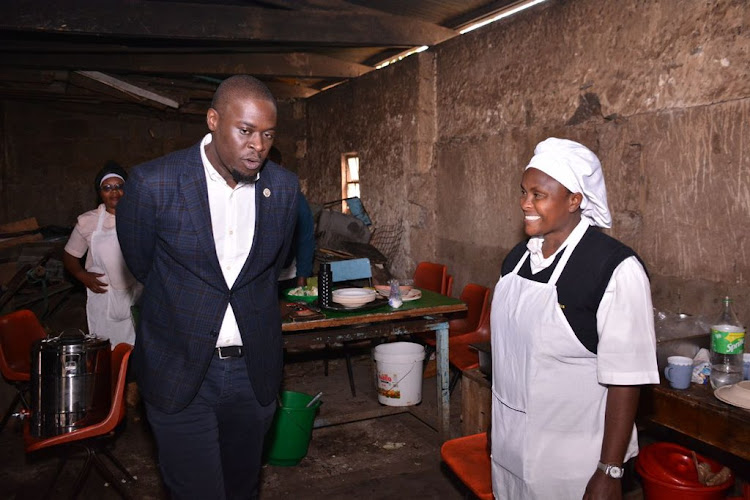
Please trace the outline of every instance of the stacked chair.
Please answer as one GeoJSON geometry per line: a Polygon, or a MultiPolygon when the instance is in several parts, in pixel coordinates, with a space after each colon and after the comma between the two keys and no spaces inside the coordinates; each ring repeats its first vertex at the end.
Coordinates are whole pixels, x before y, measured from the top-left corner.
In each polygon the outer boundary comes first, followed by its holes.
{"type": "MultiPolygon", "coordinates": [[[[467,315],[463,318],[451,320],[449,324],[449,360],[453,372],[451,376],[450,388],[452,391],[459,379],[462,371],[479,367],[478,353],[468,345],[477,342],[489,341],[490,299],[490,292],[489,288],[476,284],[469,283],[464,288],[459,299],[467,304],[467,315]]],[[[435,352],[436,346],[435,332],[423,332],[415,335],[426,347],[426,360],[435,352]]]]}
{"type": "Polygon", "coordinates": [[[431,262],[420,262],[417,266],[413,278],[415,287],[431,291],[442,294],[447,295],[448,281],[447,267],[445,265],[431,262]]]}
{"type": "Polygon", "coordinates": [[[30,382],[31,360],[32,347],[35,340],[46,338],[46,332],[32,311],[23,309],[0,317],[0,371],[5,381],[15,387],[16,393],[0,424],[0,432],[4,428],[9,419],[17,409],[29,410],[28,394],[30,382]]]}

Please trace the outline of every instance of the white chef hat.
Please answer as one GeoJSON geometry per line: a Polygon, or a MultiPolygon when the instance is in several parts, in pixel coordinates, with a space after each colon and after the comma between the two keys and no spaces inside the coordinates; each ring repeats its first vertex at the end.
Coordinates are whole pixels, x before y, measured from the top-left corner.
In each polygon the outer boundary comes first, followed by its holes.
{"type": "Polygon", "coordinates": [[[570,191],[574,193],[581,193],[583,198],[581,203],[582,217],[587,218],[593,225],[607,228],[611,227],[611,214],[608,207],[605,182],[599,159],[593,152],[581,144],[570,140],[551,137],[539,143],[534,150],[534,155],[525,169],[534,168],[543,172],[556,180],[570,191]]]}

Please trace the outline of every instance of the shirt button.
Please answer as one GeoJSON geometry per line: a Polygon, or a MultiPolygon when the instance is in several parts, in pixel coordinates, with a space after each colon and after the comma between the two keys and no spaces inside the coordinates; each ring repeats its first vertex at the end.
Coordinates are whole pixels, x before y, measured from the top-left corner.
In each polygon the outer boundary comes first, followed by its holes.
{"type": "Polygon", "coordinates": [[[234,233],[233,229],[232,231],[231,229],[229,232],[229,235],[233,235],[234,233]]]}

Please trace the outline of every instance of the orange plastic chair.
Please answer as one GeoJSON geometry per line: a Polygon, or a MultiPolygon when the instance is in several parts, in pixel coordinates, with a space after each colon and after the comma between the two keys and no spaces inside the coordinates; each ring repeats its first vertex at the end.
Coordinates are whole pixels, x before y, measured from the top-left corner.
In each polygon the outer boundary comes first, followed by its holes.
{"type": "Polygon", "coordinates": [[[32,311],[23,309],[0,317],[0,371],[4,379],[10,384],[14,386],[17,392],[9,407],[0,423],[0,432],[4,428],[9,419],[19,405],[26,410],[30,408],[25,396],[29,389],[32,349],[34,341],[46,337],[46,332],[32,311]]]}
{"type": "MultiPolygon", "coordinates": [[[[464,288],[459,298],[463,302],[467,305],[467,313],[465,317],[452,320],[449,323],[449,339],[471,333],[477,331],[485,322],[489,326],[490,301],[489,300],[490,292],[489,288],[477,284],[469,283],[464,288]]],[[[434,348],[436,344],[435,332],[424,332],[416,335],[428,346],[434,348]]]]}
{"type": "MultiPolygon", "coordinates": [[[[467,314],[464,318],[454,319],[449,322],[449,362],[454,371],[451,378],[450,385],[451,392],[460,378],[461,370],[472,369],[471,364],[475,363],[474,368],[479,366],[478,353],[467,345],[471,343],[488,341],[490,336],[489,322],[490,318],[490,289],[480,285],[469,283],[464,288],[459,299],[467,304],[467,314]]],[[[434,332],[421,332],[414,335],[415,339],[425,344],[426,358],[428,360],[436,348],[436,337],[434,332]]]]}
{"type": "Polygon", "coordinates": [[[442,264],[427,262],[420,262],[417,266],[413,278],[415,287],[432,291],[441,294],[445,294],[447,287],[447,267],[442,264]]]}
{"type": "Polygon", "coordinates": [[[490,325],[490,311],[491,307],[488,304],[486,316],[481,319],[480,324],[475,331],[449,338],[449,363],[453,373],[450,382],[449,390],[452,392],[461,377],[462,372],[479,368],[480,364],[478,351],[470,345],[476,343],[489,342],[491,338],[490,325]]]}
{"type": "Polygon", "coordinates": [[[66,433],[47,438],[36,438],[30,434],[30,428],[28,418],[24,427],[25,452],[31,453],[41,449],[57,446],[65,447],[65,452],[57,469],[57,473],[49,487],[48,494],[51,493],[73,449],[82,447],[86,453],[85,464],[75,480],[71,497],[77,497],[93,465],[106,481],[114,487],[121,496],[128,498],[128,494],[114,477],[102,460],[101,455],[106,455],[113,464],[130,480],[136,479],[111,453],[104,445],[114,436],[114,429],[123,421],[126,411],[124,400],[126,376],[128,362],[133,346],[125,343],[117,344],[111,354],[112,386],[112,393],[110,410],[106,418],[101,422],[66,433]]]}
{"type": "Polygon", "coordinates": [[[468,489],[481,500],[493,500],[491,473],[491,461],[487,446],[487,437],[486,432],[457,438],[446,441],[441,448],[441,456],[443,460],[468,489]]]}

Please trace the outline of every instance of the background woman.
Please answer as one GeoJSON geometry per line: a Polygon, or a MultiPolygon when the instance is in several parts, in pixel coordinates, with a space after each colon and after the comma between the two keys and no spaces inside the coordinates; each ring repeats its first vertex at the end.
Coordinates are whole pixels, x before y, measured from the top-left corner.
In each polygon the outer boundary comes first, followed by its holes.
{"type": "Polygon", "coordinates": [[[135,335],[130,308],[136,301],[140,295],[142,288],[126,267],[118,242],[115,225],[115,217],[116,207],[123,194],[127,174],[124,169],[114,162],[108,162],[97,174],[94,183],[98,196],[102,202],[98,207],[79,216],[77,223],[65,247],[63,260],[66,270],[87,287],[87,304],[86,309],[89,332],[103,338],[109,339],[113,348],[122,341],[134,345],[135,335]],[[85,268],[81,266],[80,259],[86,254],[85,268]]]}
{"type": "Polygon", "coordinates": [[[531,239],[518,244],[503,261],[502,276],[495,288],[491,317],[493,360],[493,403],[491,436],[493,487],[497,499],[542,499],[621,498],[622,463],[637,454],[637,438],[634,421],[641,384],[659,383],[650,284],[643,265],[633,250],[591,226],[611,227],[611,221],[603,175],[597,156],[585,147],[573,141],[550,138],[539,144],[521,179],[521,201],[525,232],[531,239]]]}

